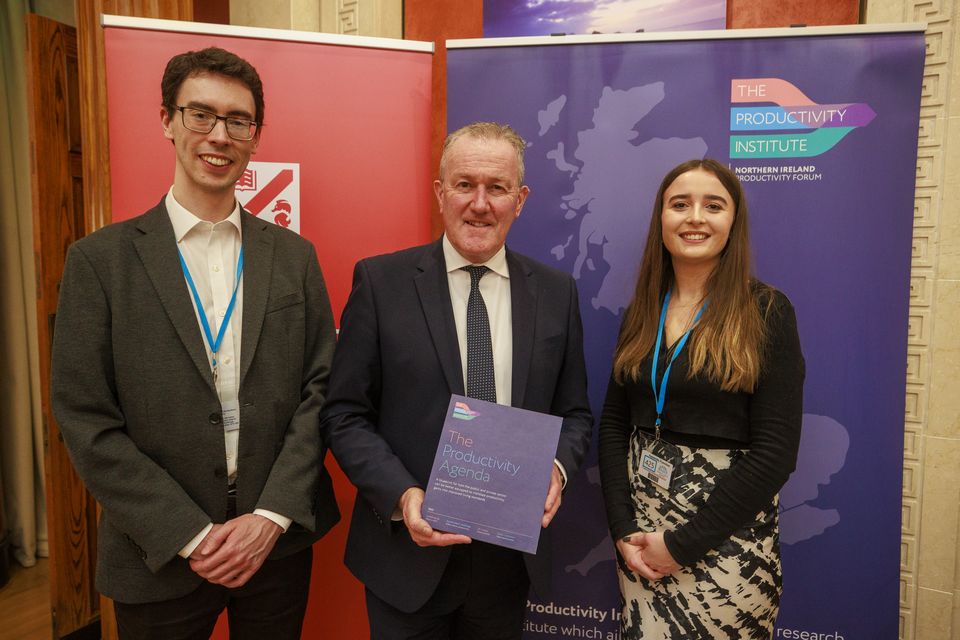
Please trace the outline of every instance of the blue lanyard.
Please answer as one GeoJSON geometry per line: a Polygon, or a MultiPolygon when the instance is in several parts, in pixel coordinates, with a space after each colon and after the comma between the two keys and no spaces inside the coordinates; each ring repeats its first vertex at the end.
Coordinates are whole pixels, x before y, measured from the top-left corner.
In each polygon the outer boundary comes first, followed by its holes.
{"type": "Polygon", "coordinates": [[[200,296],[183,256],[178,247],[178,253],[182,270],[193,296],[204,333],[212,354],[212,366],[215,379],[217,371],[217,360],[216,356],[230,321],[235,305],[243,268],[244,256],[243,246],[241,245],[238,258],[236,280],[235,286],[229,304],[219,328],[216,339],[214,339],[200,296]]]}
{"type": "Polygon", "coordinates": [[[651,376],[651,380],[657,415],[655,424],[656,438],[659,439],[660,429],[662,421],[662,413],[664,408],[667,385],[672,365],[684,347],[695,325],[702,315],[707,306],[706,300],[694,317],[690,327],[679,340],[665,370],[658,394],[657,385],[657,370],[668,305],[672,291],[668,291],[664,299],[660,316],[657,337],[653,357],[651,376]]]}

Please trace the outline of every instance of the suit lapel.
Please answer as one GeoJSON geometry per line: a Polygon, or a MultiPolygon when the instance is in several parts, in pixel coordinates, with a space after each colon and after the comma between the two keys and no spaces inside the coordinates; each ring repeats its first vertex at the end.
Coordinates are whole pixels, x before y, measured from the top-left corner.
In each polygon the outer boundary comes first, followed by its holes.
{"type": "Polygon", "coordinates": [[[216,390],[194,307],[180,265],[174,231],[162,200],[159,205],[149,211],[140,218],[137,228],[144,234],[134,240],[135,247],[168,317],[199,371],[211,388],[216,390]]]}
{"type": "Polygon", "coordinates": [[[511,397],[511,405],[518,407],[523,406],[531,362],[535,333],[535,324],[538,299],[537,282],[533,271],[527,268],[513,253],[507,250],[507,260],[510,277],[511,307],[513,342],[513,364],[511,397]]]}
{"type": "Polygon", "coordinates": [[[464,395],[464,387],[460,349],[453,317],[447,276],[441,241],[437,241],[428,247],[417,267],[419,273],[415,276],[414,280],[426,322],[437,352],[445,378],[452,393],[464,395]]]}
{"type": "Polygon", "coordinates": [[[274,240],[272,235],[266,231],[267,222],[260,220],[245,211],[241,214],[242,239],[244,248],[243,295],[240,384],[242,385],[257,348],[266,310],[269,289],[272,278],[274,251],[274,240]]]}

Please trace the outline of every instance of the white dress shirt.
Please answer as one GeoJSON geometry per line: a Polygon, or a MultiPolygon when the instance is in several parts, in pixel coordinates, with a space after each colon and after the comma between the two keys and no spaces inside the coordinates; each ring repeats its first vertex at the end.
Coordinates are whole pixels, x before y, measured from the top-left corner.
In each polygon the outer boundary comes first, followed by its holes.
{"type": "MultiPolygon", "coordinates": [[[[497,403],[503,405],[510,406],[512,401],[512,361],[513,345],[511,287],[509,269],[507,264],[505,246],[501,246],[500,250],[488,260],[475,266],[485,266],[491,270],[480,279],[479,288],[486,307],[490,325],[497,403]]],[[[471,277],[462,267],[474,264],[460,255],[444,234],[442,241],[452,308],[460,350],[464,389],[467,389],[467,305],[470,291],[471,277]]],[[[565,486],[567,479],[566,471],[559,461],[555,460],[565,486]]]]}
{"type": "MultiPolygon", "coordinates": [[[[512,350],[513,345],[512,322],[512,310],[509,273],[504,246],[498,252],[487,261],[476,266],[485,266],[490,270],[480,279],[479,286],[488,315],[491,335],[497,403],[510,407],[512,395],[512,350]]],[[[444,235],[442,242],[448,277],[448,284],[460,351],[464,388],[467,388],[467,306],[472,276],[461,267],[472,265],[470,261],[460,255],[444,235]]]]}
{"type": "MultiPolygon", "coordinates": [[[[238,401],[243,300],[243,278],[237,286],[237,269],[242,237],[239,202],[225,220],[213,223],[200,219],[177,202],[171,189],[164,200],[180,252],[188,268],[203,307],[198,309],[191,290],[187,287],[195,313],[205,313],[212,335],[216,339],[236,285],[237,296],[233,311],[218,350],[215,384],[222,408],[235,407],[239,423],[239,405],[238,401]]],[[[225,450],[228,478],[231,483],[236,480],[239,433],[238,429],[224,432],[225,450]]],[[[187,558],[212,528],[211,522],[178,553],[187,558]]],[[[268,518],[286,531],[292,521],[286,517],[266,510],[258,509],[253,512],[268,518]]],[[[212,351],[198,314],[197,319],[208,361],[212,364],[212,351]]],[[[180,268],[178,263],[170,268],[180,268]]]]}

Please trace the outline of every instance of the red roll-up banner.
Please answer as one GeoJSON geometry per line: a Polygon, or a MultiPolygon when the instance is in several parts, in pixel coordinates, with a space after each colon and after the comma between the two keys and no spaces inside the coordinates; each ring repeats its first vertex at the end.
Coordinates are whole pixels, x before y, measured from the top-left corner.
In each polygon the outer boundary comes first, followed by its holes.
{"type": "MultiPolygon", "coordinates": [[[[156,204],[174,181],[175,149],[162,134],[160,81],[168,59],[181,52],[219,45],[254,64],[264,83],[265,117],[259,149],[237,186],[238,201],[258,216],[297,231],[315,245],[337,319],[350,291],[352,269],[357,259],[429,241],[432,168],[430,164],[431,71],[432,43],[181,22],[104,16],[106,77],[108,96],[113,222],[132,218],[156,204]]],[[[343,567],[342,553],[355,492],[328,456],[344,521],[315,546],[314,570],[303,638],[358,638],[367,636],[362,587],[343,567]]],[[[227,638],[222,619],[214,638],[227,638]]]]}

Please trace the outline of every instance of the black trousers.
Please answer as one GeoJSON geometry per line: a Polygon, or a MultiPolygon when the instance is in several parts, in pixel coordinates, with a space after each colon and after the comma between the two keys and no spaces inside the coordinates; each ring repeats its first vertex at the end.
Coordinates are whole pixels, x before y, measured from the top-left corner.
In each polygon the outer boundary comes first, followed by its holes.
{"type": "Polygon", "coordinates": [[[267,560],[245,585],[234,590],[204,581],[197,589],[183,597],[154,603],[134,604],[115,603],[119,636],[120,640],[208,640],[222,611],[227,609],[231,640],[249,640],[278,639],[299,640],[308,597],[312,564],[312,546],[290,556],[276,560],[267,560]]]}
{"type": "Polygon", "coordinates": [[[366,589],[366,600],[371,631],[371,640],[520,640],[529,586],[529,578],[520,552],[475,541],[469,545],[455,545],[448,565],[435,592],[423,607],[412,613],[401,612],[366,589]]]}

